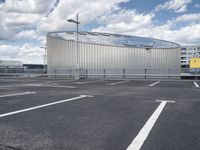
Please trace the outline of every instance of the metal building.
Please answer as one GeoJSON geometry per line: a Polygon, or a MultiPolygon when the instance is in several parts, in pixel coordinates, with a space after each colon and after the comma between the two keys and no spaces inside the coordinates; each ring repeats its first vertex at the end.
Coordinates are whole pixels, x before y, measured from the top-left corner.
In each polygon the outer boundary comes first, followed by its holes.
{"type": "Polygon", "coordinates": [[[47,35],[47,62],[48,74],[67,75],[73,76],[78,74],[82,77],[89,77],[93,76],[106,77],[120,77],[124,78],[135,77],[143,77],[147,78],[156,77],[167,77],[178,76],[180,73],[180,48],[178,44],[171,42],[160,40],[148,38],[115,34],[102,33],[92,32],[78,32],[78,43],[76,38],[77,32],[62,32],[52,32],[47,35]]]}

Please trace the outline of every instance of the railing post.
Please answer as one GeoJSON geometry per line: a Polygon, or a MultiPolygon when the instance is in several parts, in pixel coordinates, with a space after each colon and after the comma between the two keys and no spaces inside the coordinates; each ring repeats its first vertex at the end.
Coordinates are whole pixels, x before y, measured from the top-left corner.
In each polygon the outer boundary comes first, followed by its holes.
{"type": "Polygon", "coordinates": [[[30,69],[28,72],[28,78],[30,78],[30,69]]]}
{"type": "Polygon", "coordinates": [[[147,75],[147,69],[145,69],[145,80],[147,78],[146,73],[147,75]]]}
{"type": "Polygon", "coordinates": [[[199,69],[195,68],[195,80],[198,80],[198,70],[199,69]]]}
{"type": "Polygon", "coordinates": [[[71,80],[71,75],[72,71],[70,68],[69,72],[70,74],[70,78],[71,80]]]}
{"type": "Polygon", "coordinates": [[[106,69],[103,70],[104,74],[104,78],[106,78],[106,74],[105,76],[106,72],[106,69]]]}
{"type": "Polygon", "coordinates": [[[123,78],[125,78],[125,69],[123,69],[123,78]]]}
{"type": "Polygon", "coordinates": [[[56,68],[54,71],[55,76],[56,78],[56,68]]]}
{"type": "Polygon", "coordinates": [[[86,69],[86,78],[88,78],[88,69],[86,69]]]}

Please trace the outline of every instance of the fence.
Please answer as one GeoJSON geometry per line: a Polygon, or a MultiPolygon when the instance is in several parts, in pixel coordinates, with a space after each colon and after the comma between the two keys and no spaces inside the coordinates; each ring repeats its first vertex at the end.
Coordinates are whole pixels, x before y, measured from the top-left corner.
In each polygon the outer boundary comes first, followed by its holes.
{"type": "Polygon", "coordinates": [[[72,69],[56,69],[52,70],[40,69],[35,69],[15,68],[0,68],[0,76],[3,77],[11,77],[15,76],[22,77],[57,77],[74,78],[77,73],[78,73],[80,78],[82,79],[89,78],[120,78],[124,79],[133,78],[142,78],[146,79],[153,78],[179,78],[183,77],[187,78],[192,77],[199,78],[200,76],[200,69],[183,69],[179,70],[173,69],[78,69],[80,70],[72,69]]]}

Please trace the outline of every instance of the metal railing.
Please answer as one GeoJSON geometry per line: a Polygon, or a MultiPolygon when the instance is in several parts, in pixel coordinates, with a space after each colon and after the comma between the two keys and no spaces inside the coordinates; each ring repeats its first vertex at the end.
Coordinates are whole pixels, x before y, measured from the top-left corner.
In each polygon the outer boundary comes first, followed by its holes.
{"type": "MultiPolygon", "coordinates": [[[[142,78],[146,79],[151,78],[172,78],[191,77],[195,77],[199,78],[200,76],[200,69],[183,69],[179,70],[175,69],[123,69],[125,68],[119,69],[110,69],[106,68],[108,69],[79,69],[79,75],[80,79],[91,78],[124,78],[122,79],[131,78],[142,78]]],[[[53,70],[47,69],[49,70],[43,69],[35,69],[15,68],[0,68],[0,76],[3,77],[11,77],[15,76],[22,77],[57,77],[74,78],[76,73],[76,69],[51,69],[53,70]]]]}

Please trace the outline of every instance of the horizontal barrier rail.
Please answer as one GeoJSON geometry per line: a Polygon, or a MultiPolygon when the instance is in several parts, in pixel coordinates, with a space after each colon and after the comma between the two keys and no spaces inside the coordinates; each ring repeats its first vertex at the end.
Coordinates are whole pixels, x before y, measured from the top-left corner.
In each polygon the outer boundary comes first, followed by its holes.
{"type": "Polygon", "coordinates": [[[113,77],[116,78],[132,78],[136,77],[145,78],[162,77],[169,78],[178,77],[176,78],[187,77],[200,77],[200,69],[182,69],[178,70],[174,69],[107,69],[57,69],[51,69],[53,70],[47,69],[48,70],[42,69],[28,69],[19,68],[21,69],[14,68],[16,69],[10,68],[0,68],[0,77],[11,77],[15,76],[20,77],[66,77],[73,78],[78,74],[80,78],[98,77],[109,78],[113,77]]]}

